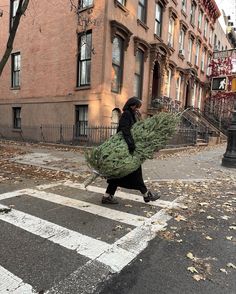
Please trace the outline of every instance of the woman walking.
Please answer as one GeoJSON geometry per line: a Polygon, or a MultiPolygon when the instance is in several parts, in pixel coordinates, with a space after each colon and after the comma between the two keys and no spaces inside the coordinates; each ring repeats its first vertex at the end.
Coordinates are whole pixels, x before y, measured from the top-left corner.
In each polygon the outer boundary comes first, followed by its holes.
{"type": "MultiPolygon", "coordinates": [[[[143,196],[145,202],[155,201],[161,197],[156,193],[149,191],[144,183],[143,179],[141,165],[138,169],[126,176],[118,179],[111,179],[107,180],[108,186],[105,194],[102,199],[102,204],[118,204],[118,202],[114,195],[118,187],[122,187],[124,188],[137,190],[141,192],[143,196]]],[[[136,97],[130,97],[123,107],[123,112],[120,118],[118,127],[117,132],[122,132],[124,139],[127,143],[130,154],[134,154],[133,153],[135,149],[135,145],[134,140],[131,133],[131,129],[134,123],[140,119],[139,110],[143,103],[136,97]]]]}

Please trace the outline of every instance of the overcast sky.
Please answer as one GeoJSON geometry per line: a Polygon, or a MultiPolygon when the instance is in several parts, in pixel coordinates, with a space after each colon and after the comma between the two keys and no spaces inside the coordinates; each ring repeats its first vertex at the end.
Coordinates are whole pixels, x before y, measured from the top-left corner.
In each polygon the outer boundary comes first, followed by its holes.
{"type": "Polygon", "coordinates": [[[230,15],[231,17],[231,21],[235,22],[234,23],[234,27],[236,24],[236,14],[235,16],[236,10],[236,0],[215,0],[217,4],[221,11],[223,9],[225,11],[226,15],[230,15]]]}

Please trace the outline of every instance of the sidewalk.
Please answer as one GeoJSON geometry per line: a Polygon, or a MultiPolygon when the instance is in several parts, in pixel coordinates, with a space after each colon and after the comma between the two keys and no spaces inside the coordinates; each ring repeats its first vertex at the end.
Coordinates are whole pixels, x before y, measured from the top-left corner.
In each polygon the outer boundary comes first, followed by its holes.
{"type": "MultiPolygon", "coordinates": [[[[143,169],[144,179],[150,181],[182,180],[187,181],[210,180],[225,177],[236,177],[236,170],[223,167],[221,163],[223,155],[226,149],[226,144],[219,145],[197,148],[187,148],[178,152],[173,154],[169,154],[168,150],[161,150],[161,152],[157,153],[154,159],[146,161],[143,165],[143,169]]],[[[56,148],[52,146],[44,146],[29,144],[24,145],[16,142],[16,146],[26,153],[12,159],[16,162],[23,164],[31,165],[53,170],[62,171],[78,175],[87,175],[91,171],[86,164],[83,151],[75,148],[62,148],[59,146],[56,148]]]]}

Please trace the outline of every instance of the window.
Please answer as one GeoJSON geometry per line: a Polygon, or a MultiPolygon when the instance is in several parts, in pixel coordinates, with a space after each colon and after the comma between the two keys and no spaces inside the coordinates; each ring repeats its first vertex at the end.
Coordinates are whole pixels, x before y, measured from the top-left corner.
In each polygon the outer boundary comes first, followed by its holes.
{"type": "Polygon", "coordinates": [[[92,6],[93,4],[93,0],[80,0],[80,7],[79,8],[81,9],[92,6]]]}
{"type": "Polygon", "coordinates": [[[184,46],[185,36],[185,32],[182,28],[180,31],[179,40],[179,53],[183,55],[184,55],[184,46]]]}
{"type": "Polygon", "coordinates": [[[172,75],[172,71],[169,67],[167,74],[166,81],[166,87],[165,96],[170,97],[170,93],[171,81],[172,75]]]}
{"type": "Polygon", "coordinates": [[[199,84],[199,88],[198,101],[198,108],[201,109],[201,105],[202,95],[202,88],[199,84]]]}
{"type": "Polygon", "coordinates": [[[78,66],[77,83],[77,87],[85,86],[89,86],[91,81],[90,82],[91,70],[91,59],[92,39],[92,33],[93,32],[89,31],[84,34],[78,36],[78,50],[79,48],[78,57],[78,66]]]}
{"type": "Polygon", "coordinates": [[[203,12],[200,8],[198,18],[198,29],[200,29],[201,31],[202,24],[203,12]]]}
{"type": "Polygon", "coordinates": [[[13,107],[13,128],[16,129],[21,129],[21,108],[19,107],[13,107]]]}
{"type": "Polygon", "coordinates": [[[144,53],[142,50],[138,49],[136,54],[135,63],[135,71],[134,88],[134,95],[140,99],[142,99],[142,95],[143,77],[144,59],[144,53]]]}
{"type": "Polygon", "coordinates": [[[178,79],[177,77],[176,86],[176,100],[179,101],[180,101],[181,97],[181,92],[182,80],[183,80],[181,75],[179,75],[178,79]]]}
{"type": "Polygon", "coordinates": [[[201,71],[203,71],[204,73],[205,69],[205,58],[206,52],[207,51],[203,50],[201,58],[201,71]]]}
{"type": "Polygon", "coordinates": [[[126,0],[117,0],[117,2],[118,2],[124,6],[126,5],[126,0]]]}
{"type": "Polygon", "coordinates": [[[75,110],[76,114],[76,137],[83,136],[87,136],[88,122],[88,105],[78,105],[80,106],[76,106],[75,110]]]}
{"type": "Polygon", "coordinates": [[[205,20],[204,29],[204,36],[206,39],[207,35],[209,22],[206,18],[205,20]]]}
{"type": "Polygon", "coordinates": [[[186,7],[187,9],[186,5],[187,7],[187,0],[182,0],[182,9],[185,13],[186,11],[186,7]]]}
{"type": "Polygon", "coordinates": [[[10,29],[13,25],[16,14],[19,4],[19,0],[11,0],[10,3],[10,29]]]}
{"type": "Polygon", "coordinates": [[[217,50],[217,35],[215,33],[214,38],[214,50],[217,50]]]}
{"type": "Polygon", "coordinates": [[[168,35],[168,46],[169,46],[173,47],[174,45],[174,22],[175,22],[173,18],[171,17],[169,20],[168,35]]]}
{"type": "Polygon", "coordinates": [[[122,38],[118,36],[115,36],[112,45],[112,72],[111,91],[114,92],[119,93],[121,92],[123,75],[123,66],[124,46],[124,42],[122,38]]]}
{"type": "Polygon", "coordinates": [[[193,24],[195,23],[195,15],[196,7],[196,3],[192,1],[191,5],[190,16],[190,23],[193,24]]]}
{"type": "Polygon", "coordinates": [[[207,75],[210,76],[211,74],[211,69],[210,64],[211,60],[211,56],[209,54],[207,64],[207,75]]]}
{"type": "Polygon", "coordinates": [[[199,58],[200,44],[201,43],[197,43],[196,51],[195,60],[195,65],[198,66],[199,58]]]}
{"type": "Polygon", "coordinates": [[[191,106],[193,106],[194,108],[195,104],[196,93],[196,89],[197,87],[196,82],[194,82],[192,93],[192,97],[191,106]]]}
{"type": "Polygon", "coordinates": [[[209,35],[209,44],[212,45],[213,29],[211,27],[209,35]]]}
{"type": "Polygon", "coordinates": [[[138,3],[138,19],[142,21],[144,23],[146,23],[146,17],[147,1],[145,0],[139,0],[138,3]]]}
{"type": "Polygon", "coordinates": [[[12,79],[11,84],[12,88],[15,88],[20,87],[20,76],[21,60],[21,56],[19,52],[17,53],[12,54],[12,68],[11,73],[12,79]]]}
{"type": "Polygon", "coordinates": [[[192,58],[192,52],[193,44],[193,40],[190,36],[189,40],[188,49],[188,62],[190,62],[191,64],[192,58]]]}
{"type": "Polygon", "coordinates": [[[163,6],[159,3],[156,4],[155,21],[155,34],[159,37],[161,37],[162,29],[162,24],[163,10],[163,6]]]}

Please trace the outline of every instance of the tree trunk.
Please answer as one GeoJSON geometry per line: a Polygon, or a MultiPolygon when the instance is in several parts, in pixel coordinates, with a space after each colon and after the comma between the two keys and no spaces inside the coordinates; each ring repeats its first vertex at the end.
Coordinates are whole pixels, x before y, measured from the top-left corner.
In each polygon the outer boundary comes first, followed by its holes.
{"type": "Polygon", "coordinates": [[[19,3],[18,9],[17,9],[15,17],[13,24],[11,28],[5,51],[2,58],[0,62],[0,77],[12,51],[15,37],[20,21],[20,20],[22,16],[25,12],[28,6],[29,2],[29,0],[20,0],[19,3]]]}

